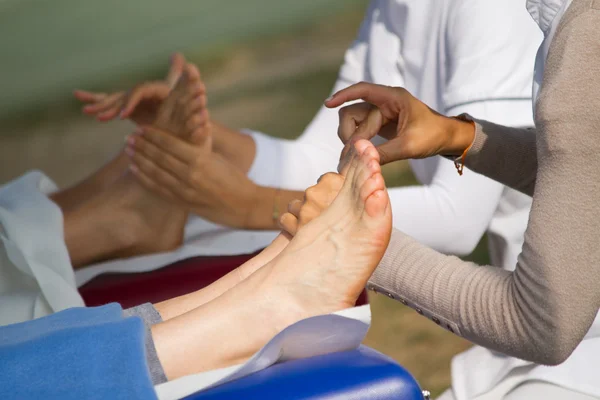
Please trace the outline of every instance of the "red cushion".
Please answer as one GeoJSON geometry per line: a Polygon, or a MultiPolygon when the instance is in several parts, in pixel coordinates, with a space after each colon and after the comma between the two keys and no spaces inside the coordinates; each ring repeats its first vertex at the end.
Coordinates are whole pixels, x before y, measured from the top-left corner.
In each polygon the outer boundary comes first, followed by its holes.
{"type": "MultiPolygon", "coordinates": [[[[195,257],[180,261],[154,271],[139,273],[112,273],[100,275],[79,288],[81,294],[87,306],[97,306],[113,302],[120,303],[124,309],[146,303],[156,303],[204,288],[236,268],[257,254],[258,253],[234,256],[205,256],[195,257]]],[[[363,291],[356,304],[362,305],[367,303],[366,291],[363,291]]]]}

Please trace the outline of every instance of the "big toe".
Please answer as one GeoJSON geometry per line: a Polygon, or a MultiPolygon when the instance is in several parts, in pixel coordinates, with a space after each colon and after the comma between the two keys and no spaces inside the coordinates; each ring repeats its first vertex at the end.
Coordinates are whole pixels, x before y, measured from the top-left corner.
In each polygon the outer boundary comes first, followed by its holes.
{"type": "Polygon", "coordinates": [[[347,193],[352,199],[355,205],[355,209],[359,211],[364,210],[371,217],[378,217],[385,214],[388,206],[389,200],[387,194],[379,160],[379,154],[371,142],[364,140],[359,140],[353,146],[353,154],[348,166],[345,184],[347,193]]]}

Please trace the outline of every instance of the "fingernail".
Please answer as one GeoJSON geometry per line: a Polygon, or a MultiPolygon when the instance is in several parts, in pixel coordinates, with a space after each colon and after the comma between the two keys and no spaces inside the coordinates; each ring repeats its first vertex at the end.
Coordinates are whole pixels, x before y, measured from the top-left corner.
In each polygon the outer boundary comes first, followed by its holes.
{"type": "Polygon", "coordinates": [[[335,95],[332,95],[326,99],[325,98],[325,102],[329,102],[329,101],[333,100],[334,96],[335,95]]]}
{"type": "Polygon", "coordinates": [[[129,156],[132,157],[134,155],[135,151],[130,147],[126,147],[125,149],[125,153],[129,156]]]}
{"type": "Polygon", "coordinates": [[[130,163],[129,168],[133,173],[137,173],[139,170],[137,166],[133,164],[131,164],[130,163]]]}

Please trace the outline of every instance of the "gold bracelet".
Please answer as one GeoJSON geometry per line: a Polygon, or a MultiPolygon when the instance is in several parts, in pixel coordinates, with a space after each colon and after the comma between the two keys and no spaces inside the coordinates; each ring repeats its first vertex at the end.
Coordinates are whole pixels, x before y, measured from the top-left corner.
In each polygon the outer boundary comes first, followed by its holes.
{"type": "MultiPolygon", "coordinates": [[[[474,138],[470,145],[463,151],[462,155],[454,160],[454,164],[460,177],[463,173],[464,167],[467,154],[473,145],[474,138]]],[[[470,117],[468,114],[462,114],[451,118],[453,118],[465,122],[469,122],[476,130],[476,125],[474,121],[470,117]]]]}
{"type": "Polygon", "coordinates": [[[275,188],[275,193],[273,206],[272,219],[274,223],[274,224],[278,224],[280,215],[279,206],[280,194],[280,190],[278,187],[276,190],[275,188]]]}

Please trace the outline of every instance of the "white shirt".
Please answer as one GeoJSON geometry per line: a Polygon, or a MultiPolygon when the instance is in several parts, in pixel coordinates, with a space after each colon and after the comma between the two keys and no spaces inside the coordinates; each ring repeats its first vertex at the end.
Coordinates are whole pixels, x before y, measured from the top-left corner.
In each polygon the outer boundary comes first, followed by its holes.
{"type": "MultiPolygon", "coordinates": [[[[511,0],[500,3],[492,0],[418,0],[382,0],[371,3],[357,39],[348,51],[334,90],[362,81],[405,87],[431,107],[445,114],[470,113],[489,120],[515,126],[533,126],[531,107],[531,83],[535,52],[541,40],[541,34],[525,10],[523,0],[511,0]]],[[[422,186],[397,188],[389,190],[393,207],[394,226],[439,251],[449,254],[467,255],[473,250],[487,229],[493,246],[493,264],[513,268],[520,252],[530,204],[529,198],[480,175],[471,172],[459,177],[451,161],[437,157],[432,159],[411,161],[411,166],[422,186]]],[[[320,175],[336,168],[342,146],[337,136],[338,112],[323,107],[302,135],[296,141],[283,141],[257,133],[253,134],[257,147],[257,156],[249,176],[262,185],[301,190],[314,184],[320,175]]]]}

